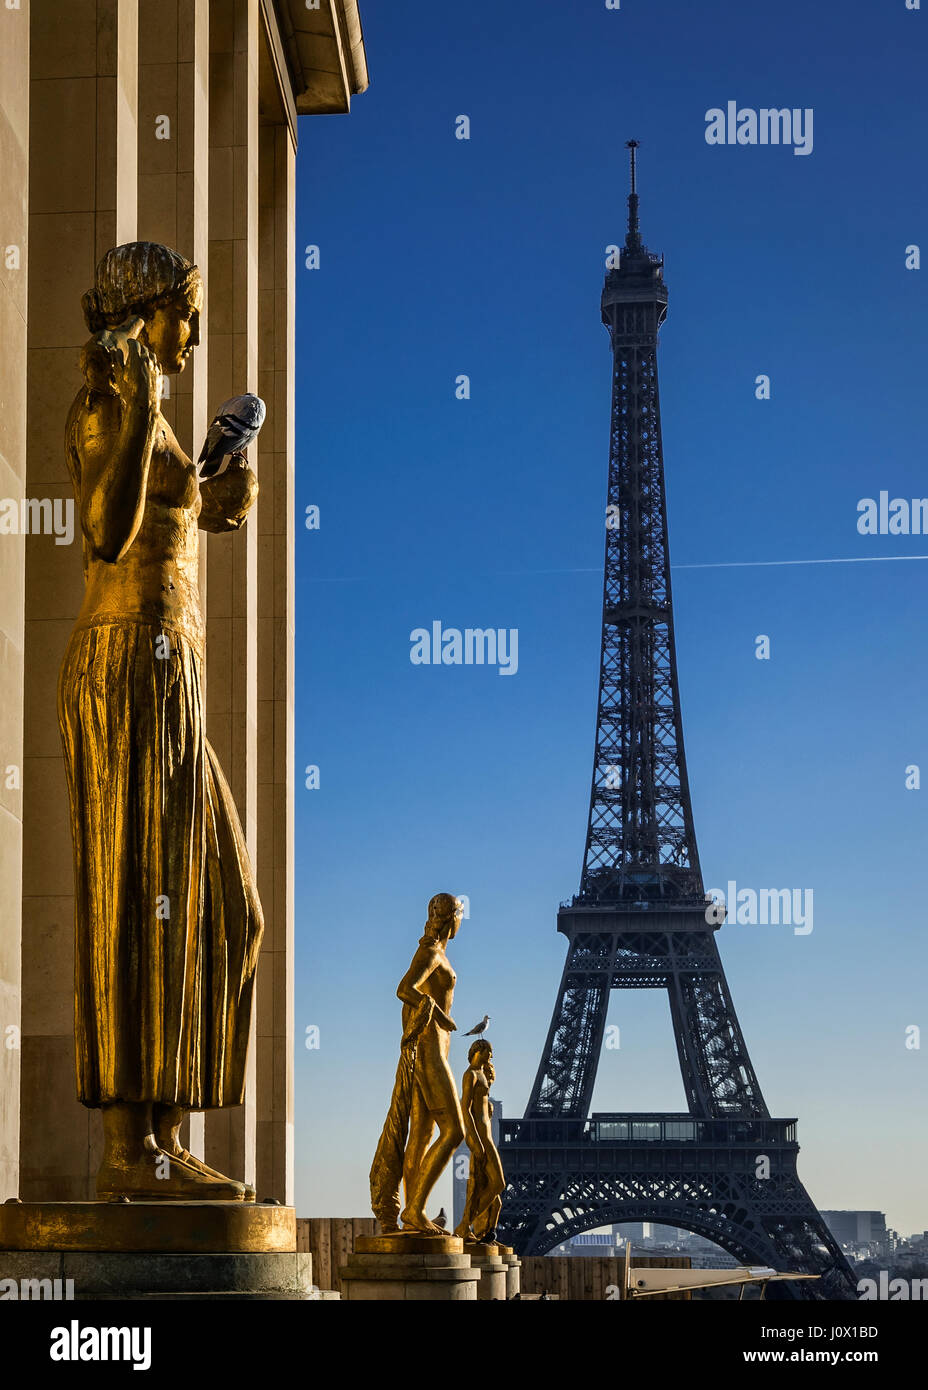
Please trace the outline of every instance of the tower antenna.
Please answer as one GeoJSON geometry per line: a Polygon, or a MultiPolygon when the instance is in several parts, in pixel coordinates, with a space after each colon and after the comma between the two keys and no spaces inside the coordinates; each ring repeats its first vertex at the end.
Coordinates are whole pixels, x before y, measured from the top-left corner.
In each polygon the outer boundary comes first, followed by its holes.
{"type": "Polygon", "coordinates": [[[637,191],[637,162],[636,151],[640,146],[640,142],[636,140],[628,140],[626,146],[630,153],[630,191],[628,199],[628,229],[626,241],[626,248],[630,251],[640,251],[641,245],[638,210],[639,202],[637,191]]]}

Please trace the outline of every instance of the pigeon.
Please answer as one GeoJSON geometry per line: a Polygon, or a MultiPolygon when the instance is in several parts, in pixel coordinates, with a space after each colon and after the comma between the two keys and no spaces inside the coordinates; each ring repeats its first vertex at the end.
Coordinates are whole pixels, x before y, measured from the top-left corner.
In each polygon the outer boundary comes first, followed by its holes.
{"type": "Polygon", "coordinates": [[[490,1016],[489,1015],[485,1015],[482,1021],[462,1036],[472,1036],[484,1033],[488,1025],[490,1016]]]}
{"type": "Polygon", "coordinates": [[[209,478],[217,473],[225,456],[231,454],[241,454],[256,438],[266,416],[266,405],[261,398],[251,393],[246,393],[227,400],[220,406],[210,426],[198,462],[200,478],[209,478]]]}
{"type": "Polygon", "coordinates": [[[447,1215],[445,1210],[443,1207],[435,1219],[434,1224],[444,1229],[447,1227],[447,1215]]]}

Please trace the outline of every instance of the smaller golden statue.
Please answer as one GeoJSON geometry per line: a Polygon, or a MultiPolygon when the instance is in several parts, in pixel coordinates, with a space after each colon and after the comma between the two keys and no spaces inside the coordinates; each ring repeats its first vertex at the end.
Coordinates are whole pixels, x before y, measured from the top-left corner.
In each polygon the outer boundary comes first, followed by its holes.
{"type": "Polygon", "coordinates": [[[441,892],[430,899],[426,926],[409,968],[396,990],[403,1004],[401,1053],[390,1106],[370,1172],[371,1205],[385,1235],[400,1231],[429,1235],[442,1237],[448,1234],[424,1214],[428,1197],[464,1136],[464,1126],[455,1083],[448,1061],[450,1033],[457,1028],[450,1016],[456,976],[446,956],[446,945],[456,935],[463,916],[463,904],[453,895],[441,892]],[[406,1205],[400,1213],[399,1189],[402,1180],[406,1205]],[[438,1137],[431,1143],[434,1127],[438,1126],[438,1137]]]}
{"type": "Polygon", "coordinates": [[[462,1110],[466,1142],[470,1150],[470,1169],[463,1216],[454,1234],[468,1242],[495,1243],[503,1196],[506,1185],[500,1156],[492,1137],[492,1104],[489,1099],[491,1087],[495,1080],[495,1071],[492,1061],[492,1045],[486,1039],[479,1039],[470,1046],[468,1054],[468,1068],[464,1075],[462,1089],[462,1110]]]}

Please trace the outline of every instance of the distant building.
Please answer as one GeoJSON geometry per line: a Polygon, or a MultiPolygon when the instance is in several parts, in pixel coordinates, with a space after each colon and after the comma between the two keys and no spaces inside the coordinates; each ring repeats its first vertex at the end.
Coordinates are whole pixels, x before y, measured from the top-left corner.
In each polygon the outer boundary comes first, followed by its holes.
{"type": "Polygon", "coordinates": [[[822,1211],[820,1215],[836,1240],[842,1246],[850,1246],[856,1248],[872,1248],[878,1251],[889,1253],[895,1243],[887,1229],[884,1213],[877,1211],[865,1211],[845,1210],[841,1211],[822,1211]]]}

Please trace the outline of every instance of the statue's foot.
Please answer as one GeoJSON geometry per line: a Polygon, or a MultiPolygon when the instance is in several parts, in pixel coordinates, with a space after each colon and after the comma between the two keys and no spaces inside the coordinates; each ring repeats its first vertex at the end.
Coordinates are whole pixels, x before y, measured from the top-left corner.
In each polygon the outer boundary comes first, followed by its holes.
{"type": "Polygon", "coordinates": [[[400,1219],[403,1230],[430,1235],[446,1236],[447,1232],[436,1224],[428,1219],[424,1212],[416,1208],[406,1207],[401,1214],[400,1219]]]}
{"type": "MultiPolygon", "coordinates": [[[[172,1164],[181,1164],[195,1173],[215,1181],[227,1184],[237,1182],[214,1169],[182,1147],[177,1150],[162,1148],[172,1164]]],[[[244,1201],[253,1203],[256,1199],[256,1190],[251,1184],[241,1183],[244,1189],[244,1201]]]]}
{"type": "Polygon", "coordinates": [[[121,1197],[137,1200],[242,1201],[245,1195],[245,1185],[220,1176],[210,1177],[154,1148],[147,1150],[143,1158],[131,1164],[120,1165],[104,1162],[97,1174],[96,1187],[98,1200],[110,1200],[121,1197]]]}

